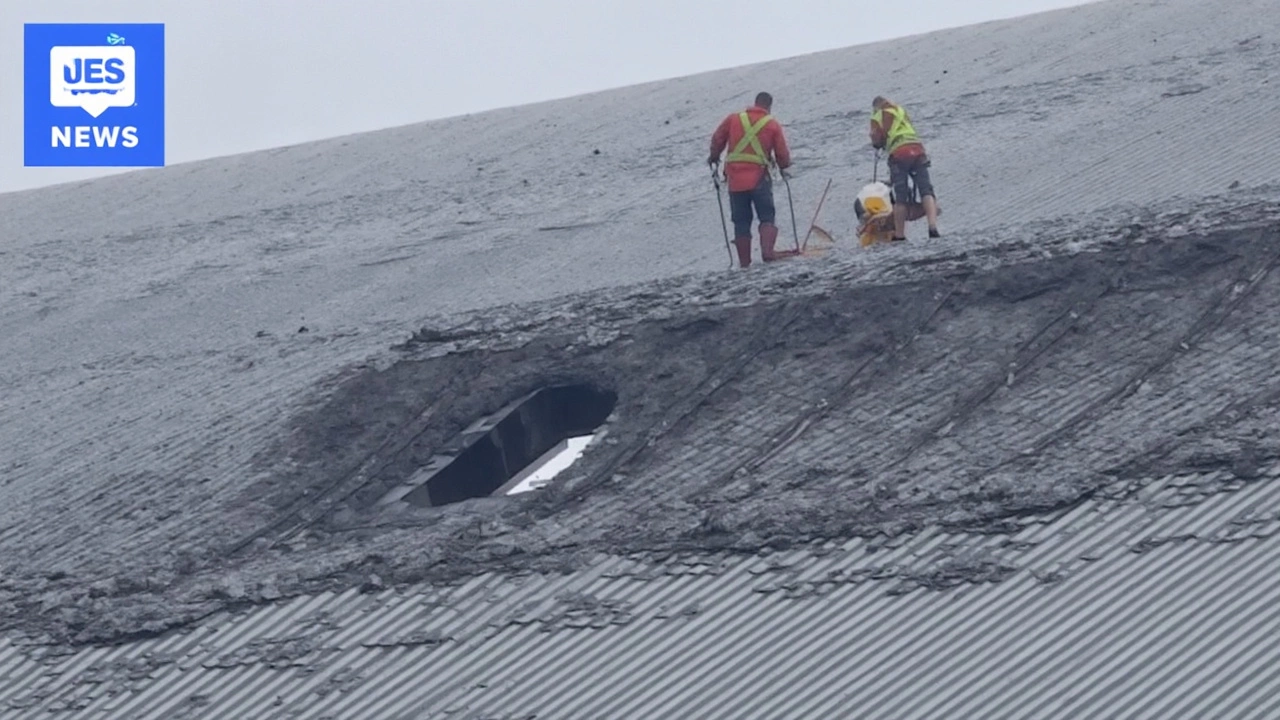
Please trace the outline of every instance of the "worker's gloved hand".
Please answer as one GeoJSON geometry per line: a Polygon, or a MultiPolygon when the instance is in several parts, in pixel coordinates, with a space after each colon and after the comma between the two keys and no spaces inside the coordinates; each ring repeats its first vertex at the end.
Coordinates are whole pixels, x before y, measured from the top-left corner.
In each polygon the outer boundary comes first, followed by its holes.
{"type": "Polygon", "coordinates": [[[789,179],[794,176],[789,168],[780,169],[780,174],[784,179],[789,179]]]}
{"type": "Polygon", "coordinates": [[[707,161],[709,166],[714,167],[719,164],[719,160],[718,156],[710,156],[707,161]]]}

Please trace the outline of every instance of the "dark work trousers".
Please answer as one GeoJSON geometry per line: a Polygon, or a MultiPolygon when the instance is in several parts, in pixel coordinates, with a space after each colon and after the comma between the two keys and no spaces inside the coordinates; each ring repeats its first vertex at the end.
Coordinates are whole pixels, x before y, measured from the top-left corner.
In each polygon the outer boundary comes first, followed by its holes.
{"type": "Polygon", "coordinates": [[[735,237],[751,237],[753,217],[753,209],[761,224],[774,224],[776,215],[770,175],[766,172],[762,175],[760,183],[752,190],[729,193],[732,220],[734,227],[735,237]]]}

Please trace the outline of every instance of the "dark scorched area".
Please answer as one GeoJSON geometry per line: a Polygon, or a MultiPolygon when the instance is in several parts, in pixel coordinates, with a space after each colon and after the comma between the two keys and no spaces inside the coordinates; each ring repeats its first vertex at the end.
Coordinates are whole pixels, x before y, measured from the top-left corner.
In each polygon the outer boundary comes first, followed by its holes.
{"type": "MultiPolygon", "coordinates": [[[[121,641],[191,622],[215,610],[315,591],[421,582],[456,583],[478,573],[565,573],[613,554],[662,559],[676,553],[760,553],[838,537],[894,538],[933,525],[975,533],[1000,533],[1021,517],[1075,504],[1099,492],[1122,493],[1164,474],[1225,467],[1237,478],[1255,481],[1258,466],[1280,455],[1274,431],[1280,400],[1280,273],[1280,227],[1272,217],[1254,226],[1167,235],[1168,227],[1118,227],[1082,253],[1076,240],[1033,244],[1021,240],[913,261],[868,283],[836,264],[793,263],[706,283],[676,280],[520,307],[501,308],[421,329],[378,361],[350,367],[317,392],[309,410],[258,461],[260,478],[221,509],[221,543],[189,551],[168,581],[151,581],[144,559],[137,575],[85,583],[52,574],[9,601],[4,624],[74,642],[121,641]],[[542,386],[580,382],[615,392],[619,400],[600,441],[543,491],[432,508],[378,502],[479,418],[542,386]]],[[[954,563],[936,568],[936,586],[1001,580],[1001,568],[954,563]]]]}

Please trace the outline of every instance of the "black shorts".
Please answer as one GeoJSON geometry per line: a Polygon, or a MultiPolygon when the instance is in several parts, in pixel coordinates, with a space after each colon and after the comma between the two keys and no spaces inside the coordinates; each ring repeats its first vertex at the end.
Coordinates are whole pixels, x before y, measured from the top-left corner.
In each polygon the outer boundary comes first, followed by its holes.
{"type": "Polygon", "coordinates": [[[936,197],[930,178],[928,168],[932,165],[928,156],[923,154],[917,157],[900,160],[890,157],[888,161],[890,172],[890,180],[894,195],[894,203],[911,203],[928,196],[936,197]],[[908,180],[914,181],[914,195],[908,180]]]}

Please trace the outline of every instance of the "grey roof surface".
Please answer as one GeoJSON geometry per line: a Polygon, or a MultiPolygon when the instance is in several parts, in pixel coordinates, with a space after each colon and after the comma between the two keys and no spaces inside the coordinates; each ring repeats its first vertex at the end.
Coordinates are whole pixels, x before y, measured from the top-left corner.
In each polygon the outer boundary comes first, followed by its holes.
{"type": "Polygon", "coordinates": [[[859,539],[749,556],[688,556],[657,563],[614,558],[569,576],[483,577],[450,586],[428,585],[364,594],[356,589],[310,596],[237,614],[217,614],[193,631],[124,646],[73,652],[0,644],[0,717],[259,718],[658,718],[973,717],[996,718],[1266,718],[1280,713],[1279,577],[1273,572],[1280,558],[1280,464],[1272,464],[1253,482],[1221,472],[1152,478],[1050,514],[1019,519],[1007,532],[977,535],[936,530],[877,542],[859,539]],[[976,584],[964,578],[981,567],[993,582],[976,584]]]}
{"type": "Polygon", "coordinates": [[[938,716],[1267,717],[1275,708],[1273,530],[1280,393],[1280,200],[1273,135],[1280,118],[1280,18],[1268,2],[1114,2],[504,111],[0,197],[0,495],[0,717],[175,717],[674,717],[938,716]],[[713,124],[762,88],[774,91],[801,169],[793,184],[801,228],[828,178],[836,182],[820,222],[848,243],[852,196],[870,173],[863,108],[880,92],[908,105],[933,155],[947,239],[865,251],[839,245],[825,257],[729,274],[703,158],[713,124]],[[474,418],[537,386],[566,378],[612,386],[621,398],[606,439],[548,491],[423,511],[375,504],[474,418]],[[1225,140],[1212,130],[1228,110],[1236,122],[1225,140]]]}

